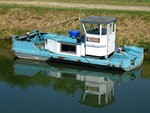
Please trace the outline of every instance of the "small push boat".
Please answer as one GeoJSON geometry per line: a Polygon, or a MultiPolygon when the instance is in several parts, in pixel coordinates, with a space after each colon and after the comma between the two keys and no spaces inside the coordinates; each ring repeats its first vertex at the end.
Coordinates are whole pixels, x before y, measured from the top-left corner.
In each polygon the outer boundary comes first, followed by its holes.
{"type": "Polygon", "coordinates": [[[22,58],[35,60],[46,61],[57,61],[71,63],[86,65],[93,67],[99,68],[109,68],[121,70],[125,71],[129,71],[139,67],[142,64],[144,56],[144,49],[140,47],[133,46],[129,46],[125,45],[121,48],[116,48],[116,42],[115,44],[116,36],[116,23],[117,19],[113,17],[95,16],[89,16],[91,17],[87,17],[79,19],[81,23],[84,32],[82,36],[80,31],[69,31],[69,35],[67,36],[56,34],[41,32],[38,30],[33,31],[32,33],[28,33],[24,36],[20,37],[16,35],[12,37],[13,43],[12,49],[14,53],[18,58],[22,58]]]}

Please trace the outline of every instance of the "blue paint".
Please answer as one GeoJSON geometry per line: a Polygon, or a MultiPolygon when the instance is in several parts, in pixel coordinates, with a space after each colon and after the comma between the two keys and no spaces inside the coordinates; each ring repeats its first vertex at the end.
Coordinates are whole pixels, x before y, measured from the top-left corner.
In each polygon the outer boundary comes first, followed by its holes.
{"type": "MultiPolygon", "coordinates": [[[[16,40],[13,44],[13,48],[14,52],[22,53],[27,54],[38,56],[44,56],[46,57],[58,59],[60,57],[64,57],[64,60],[69,61],[79,61],[79,60],[84,63],[94,66],[94,65],[105,66],[113,67],[122,69],[126,71],[132,70],[138,67],[142,64],[144,55],[143,52],[144,49],[139,47],[133,46],[124,46],[124,50],[126,51],[119,53],[115,52],[111,57],[105,60],[106,59],[100,59],[92,57],[82,57],[66,55],[62,54],[58,54],[50,52],[46,50],[42,50],[36,47],[32,41],[28,42],[29,41],[21,41],[16,40]],[[134,65],[131,65],[131,61],[135,62],[134,63],[134,65]]],[[[50,39],[53,39],[56,35],[54,34],[43,34],[47,37],[48,36],[54,36],[54,37],[50,39]]],[[[59,41],[61,41],[57,39],[57,38],[55,39],[59,41]]],[[[67,37],[65,38],[67,38],[66,40],[69,38],[67,37]]],[[[75,39],[71,39],[69,40],[73,40],[75,39]]],[[[63,38],[65,37],[63,36],[62,36],[63,38]]],[[[59,37],[61,37],[60,35],[59,37]]]]}
{"type": "Polygon", "coordinates": [[[45,34],[41,37],[44,37],[44,39],[49,39],[54,40],[61,43],[65,43],[72,44],[79,45],[83,43],[83,41],[82,41],[79,43],[78,44],[76,38],[71,37],[67,36],[66,36],[55,34],[47,33],[49,34],[45,34]]]}

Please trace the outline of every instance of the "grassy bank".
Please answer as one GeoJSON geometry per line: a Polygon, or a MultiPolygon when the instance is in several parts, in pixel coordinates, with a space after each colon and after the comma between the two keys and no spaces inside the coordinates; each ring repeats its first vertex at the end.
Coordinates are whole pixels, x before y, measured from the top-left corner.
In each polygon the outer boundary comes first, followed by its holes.
{"type": "Polygon", "coordinates": [[[119,11],[102,10],[98,9],[86,9],[56,8],[48,8],[32,6],[26,6],[6,5],[0,5],[0,21],[1,19],[0,26],[0,39],[5,39],[17,34],[18,35],[24,35],[26,32],[38,29],[42,31],[67,35],[69,30],[78,30],[82,31],[80,23],[77,19],[78,17],[95,16],[110,16],[115,17],[118,19],[117,30],[117,44],[120,45],[126,44],[133,45],[137,45],[150,49],[150,20],[149,22],[150,18],[149,12],[119,11]]]}
{"type": "Polygon", "coordinates": [[[1,1],[37,1],[52,2],[67,3],[75,3],[88,4],[92,4],[107,5],[116,5],[131,6],[150,6],[150,0],[0,0],[1,1]]]}

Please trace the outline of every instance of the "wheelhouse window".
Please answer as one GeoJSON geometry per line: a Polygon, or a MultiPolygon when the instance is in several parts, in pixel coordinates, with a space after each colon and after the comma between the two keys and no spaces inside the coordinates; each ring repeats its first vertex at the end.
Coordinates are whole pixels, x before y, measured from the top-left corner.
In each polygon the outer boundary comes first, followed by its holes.
{"type": "Polygon", "coordinates": [[[114,21],[113,26],[113,32],[115,32],[115,27],[116,23],[114,21]]]}
{"type": "Polygon", "coordinates": [[[107,24],[103,24],[102,27],[101,31],[101,35],[106,35],[107,33],[107,24]]]}
{"type": "Polygon", "coordinates": [[[110,34],[112,34],[113,30],[113,23],[110,23],[110,34]]]}
{"type": "Polygon", "coordinates": [[[99,24],[92,24],[86,23],[85,26],[86,32],[90,34],[99,35],[100,34],[99,30],[100,26],[99,24]]]}
{"type": "Polygon", "coordinates": [[[109,34],[113,34],[111,33],[115,32],[115,23],[110,23],[109,26],[109,34]]]}
{"type": "Polygon", "coordinates": [[[66,44],[61,44],[61,52],[65,52],[69,53],[76,54],[76,45],[66,44]]]}

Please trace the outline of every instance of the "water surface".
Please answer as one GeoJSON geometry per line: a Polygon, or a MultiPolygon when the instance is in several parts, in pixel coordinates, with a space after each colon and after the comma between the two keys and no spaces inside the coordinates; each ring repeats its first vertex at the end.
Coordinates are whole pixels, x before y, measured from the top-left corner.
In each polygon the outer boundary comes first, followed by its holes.
{"type": "Polygon", "coordinates": [[[27,60],[13,58],[11,51],[11,43],[3,44],[5,43],[1,43],[0,52],[0,113],[63,113],[124,113],[150,113],[149,101],[150,103],[150,70],[150,61],[148,60],[145,61],[143,66],[136,70],[129,72],[117,72],[117,70],[110,71],[84,67],[76,65],[65,64],[52,62],[42,62],[27,60]]]}

